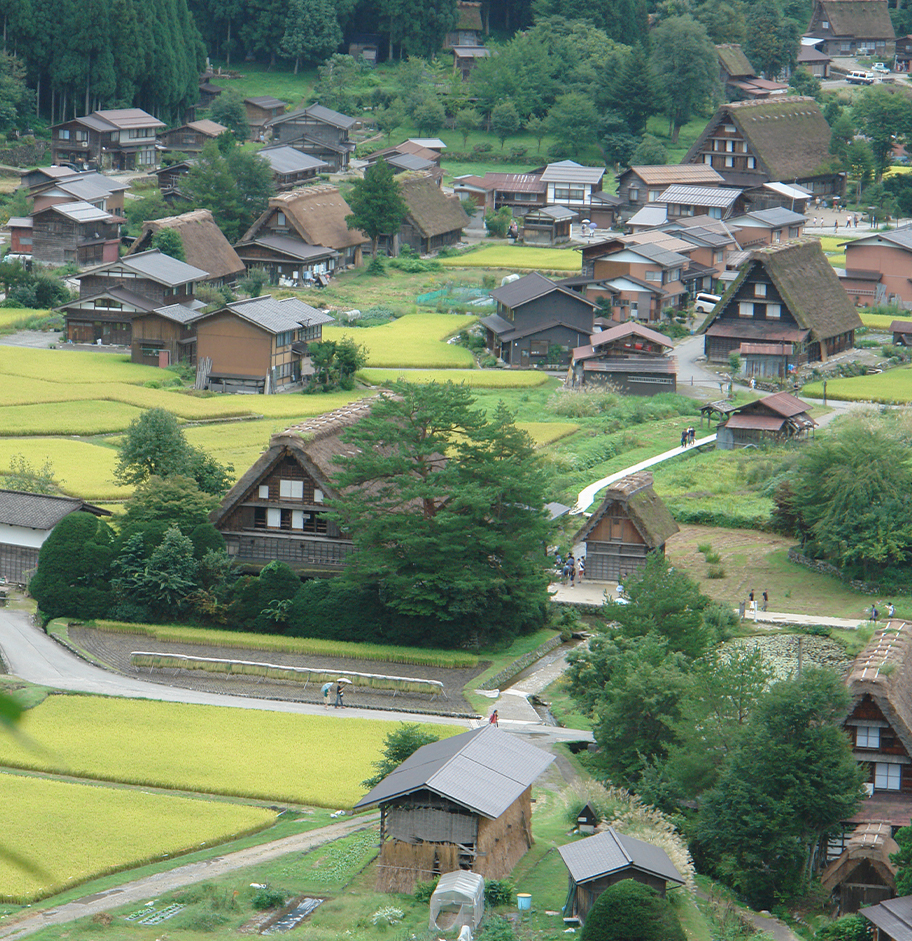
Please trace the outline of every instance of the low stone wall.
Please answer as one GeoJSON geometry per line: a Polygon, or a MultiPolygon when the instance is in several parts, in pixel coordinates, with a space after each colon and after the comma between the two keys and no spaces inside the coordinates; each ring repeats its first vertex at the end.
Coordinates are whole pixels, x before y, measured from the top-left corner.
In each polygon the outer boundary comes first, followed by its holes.
{"type": "Polygon", "coordinates": [[[799,552],[796,548],[792,547],[788,552],[789,561],[822,574],[831,575],[839,579],[854,590],[871,595],[890,593],[877,584],[860,580],[849,579],[835,566],[823,560],[812,559],[799,552]]]}
{"type": "Polygon", "coordinates": [[[44,161],[49,144],[45,141],[36,140],[34,141],[25,141],[12,146],[0,149],[0,163],[13,167],[29,167],[39,165],[44,161]]]}
{"type": "Polygon", "coordinates": [[[502,688],[524,670],[563,643],[560,634],[509,664],[506,668],[476,687],[482,690],[493,690],[502,688]]]}

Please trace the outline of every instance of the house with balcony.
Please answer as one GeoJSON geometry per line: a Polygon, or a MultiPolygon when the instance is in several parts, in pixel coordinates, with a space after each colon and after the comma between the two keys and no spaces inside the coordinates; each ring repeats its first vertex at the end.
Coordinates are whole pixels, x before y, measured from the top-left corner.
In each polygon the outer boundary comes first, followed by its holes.
{"type": "Polygon", "coordinates": [[[57,164],[93,165],[98,169],[121,171],[150,169],[157,164],[156,137],[165,124],[140,108],[96,111],[52,126],[52,163],[57,164]]]}
{"type": "Polygon", "coordinates": [[[676,359],[670,355],[674,343],[667,337],[634,321],[605,327],[591,334],[588,343],[574,350],[569,377],[573,386],[580,387],[607,383],[626,394],[646,396],[676,391],[676,359]]]}
{"type": "Polygon", "coordinates": [[[327,574],[339,572],[354,549],[350,535],[343,533],[329,517],[327,503],[337,495],[332,481],[339,468],[334,463],[335,456],[349,453],[352,448],[340,439],[343,432],[369,413],[371,400],[362,400],[290,428],[272,437],[267,450],[239,480],[210,515],[211,522],[225,538],[227,551],[239,566],[256,569],[276,560],[285,562],[301,574],[327,574]]]}
{"type": "Polygon", "coordinates": [[[685,157],[681,164],[712,169],[722,176],[725,185],[745,189],[745,199],[750,201],[754,191],[771,182],[797,185],[812,195],[824,196],[843,195],[846,174],[838,170],[830,152],[831,130],[816,101],[811,97],[778,96],[722,104],[685,157]]]}
{"type": "Polygon", "coordinates": [[[206,387],[213,391],[271,394],[298,383],[314,373],[307,344],[322,341],[322,325],[335,322],[328,314],[292,297],[279,300],[269,295],[231,302],[218,310],[198,315],[193,321],[196,334],[197,362],[206,361],[206,387]]]}

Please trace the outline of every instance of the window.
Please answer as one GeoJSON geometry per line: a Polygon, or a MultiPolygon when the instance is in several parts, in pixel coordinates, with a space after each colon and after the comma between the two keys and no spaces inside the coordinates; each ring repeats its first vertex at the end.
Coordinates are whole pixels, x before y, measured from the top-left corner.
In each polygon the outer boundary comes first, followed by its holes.
{"type": "Polygon", "coordinates": [[[724,143],[726,144],[725,148],[726,152],[730,153],[734,153],[735,147],[735,141],[729,140],[724,143]]]}
{"type": "MultiPolygon", "coordinates": [[[[717,219],[722,219],[722,211],[721,207],[710,207],[708,211],[708,215],[712,218],[717,219]]],[[[721,258],[717,260],[721,261],[721,258]]]]}
{"type": "Polygon", "coordinates": [[[764,283],[756,283],[754,286],[754,297],[766,297],[767,291],[767,285],[764,283]]]}
{"type": "Polygon", "coordinates": [[[314,503],[322,503],[324,498],[323,492],[319,489],[315,489],[314,494],[314,503]]]}
{"type": "Polygon", "coordinates": [[[901,787],[901,765],[881,762],[875,763],[875,788],[881,790],[888,790],[899,791],[901,787]]]}
{"type": "Polygon", "coordinates": [[[303,499],[304,491],[304,482],[301,480],[280,480],[280,499],[303,499]]]}
{"type": "Polygon", "coordinates": [[[829,29],[829,22],[825,20],[821,22],[821,28],[825,30],[829,29]]]}
{"type": "Polygon", "coordinates": [[[637,201],[639,198],[639,191],[637,187],[632,186],[628,189],[629,201],[637,201]]]}
{"type": "Polygon", "coordinates": [[[662,190],[656,189],[650,189],[648,197],[650,202],[654,202],[658,200],[662,194],[662,190]]]}
{"type": "Polygon", "coordinates": [[[734,168],[734,158],[730,156],[726,156],[724,159],[724,168],[734,168]]]}
{"type": "Polygon", "coordinates": [[[261,484],[258,489],[258,497],[261,499],[269,499],[269,484],[261,484]]]}
{"type": "Polygon", "coordinates": [[[753,303],[748,301],[739,301],[739,317],[753,318],[754,307],[753,303]]]}
{"type": "Polygon", "coordinates": [[[777,243],[781,241],[781,230],[775,230],[772,235],[772,241],[777,243]]]}
{"type": "Polygon", "coordinates": [[[546,340],[532,340],[530,343],[530,356],[545,357],[548,355],[549,347],[549,342],[546,340]]]}
{"type": "Polygon", "coordinates": [[[858,727],[856,730],[856,747],[861,748],[880,748],[880,728],[870,728],[858,727]]]}
{"type": "Polygon", "coordinates": [[[754,157],[748,156],[746,162],[746,169],[756,169],[756,161],[754,157]]]}
{"type": "Polygon", "coordinates": [[[285,227],[287,224],[286,215],[282,212],[277,212],[276,217],[276,225],[280,227],[285,227]]]}
{"type": "Polygon", "coordinates": [[[712,164],[712,155],[710,154],[704,154],[703,157],[703,163],[711,166],[712,164]]]}
{"type": "Polygon", "coordinates": [[[71,131],[68,129],[59,129],[57,133],[58,139],[65,140],[71,140],[71,131]]]}
{"type": "Polygon", "coordinates": [[[781,318],[781,304],[766,304],[766,319],[775,319],[777,320],[781,318]]]}
{"type": "Polygon", "coordinates": [[[276,346],[279,347],[289,346],[293,342],[295,331],[291,330],[292,331],[285,331],[281,332],[276,335],[276,346]]]}
{"type": "Polygon", "coordinates": [[[717,250],[713,252],[713,263],[716,264],[720,263],[724,261],[724,250],[717,250]]]}
{"type": "Polygon", "coordinates": [[[576,201],[584,201],[585,197],[585,190],[583,187],[570,185],[555,185],[554,190],[554,195],[555,201],[563,200],[576,201]]]}
{"type": "Polygon", "coordinates": [[[661,282],[662,278],[662,275],[660,271],[648,270],[645,273],[645,280],[655,282],[661,282]]]}
{"type": "Polygon", "coordinates": [[[303,530],[304,526],[304,515],[303,511],[293,510],[291,515],[292,517],[291,528],[295,530],[303,530]]]}

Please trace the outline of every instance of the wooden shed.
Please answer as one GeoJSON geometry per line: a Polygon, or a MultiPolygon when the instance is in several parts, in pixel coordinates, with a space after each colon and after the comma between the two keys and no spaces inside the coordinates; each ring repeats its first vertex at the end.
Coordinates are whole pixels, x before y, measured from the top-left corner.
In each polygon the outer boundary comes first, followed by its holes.
{"type": "Polygon", "coordinates": [[[586,577],[588,581],[618,582],[644,567],[649,552],[659,552],[664,555],[666,540],[680,530],[668,509],[654,491],[652,473],[640,472],[623,478],[610,485],[601,504],[573,539],[573,544],[585,543],[586,577]]]}
{"type": "Polygon", "coordinates": [[[505,878],[533,843],[531,831],[531,785],[555,757],[489,725],[477,729],[421,747],[355,805],[355,811],[378,805],[381,811],[381,850],[378,865],[377,891],[388,892],[411,892],[418,881],[427,881],[439,874],[464,868],[493,879],[505,878]]]}
{"type": "Polygon", "coordinates": [[[758,444],[765,441],[807,440],[818,424],[808,413],[809,406],[793,395],[782,392],[767,396],[736,409],[717,427],[717,448],[724,450],[758,444]]]}
{"type": "Polygon", "coordinates": [[[569,872],[569,885],[568,900],[564,908],[565,917],[576,918],[583,922],[597,899],[607,888],[625,879],[633,879],[654,889],[664,898],[668,884],[683,885],[685,880],[664,851],[658,847],[622,834],[610,826],[605,832],[557,848],[569,872]]]}

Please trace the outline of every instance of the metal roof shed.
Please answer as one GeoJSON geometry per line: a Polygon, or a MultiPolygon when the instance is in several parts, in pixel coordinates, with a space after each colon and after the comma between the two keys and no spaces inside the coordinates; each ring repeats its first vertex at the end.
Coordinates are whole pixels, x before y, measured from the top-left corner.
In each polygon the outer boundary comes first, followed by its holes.
{"type": "Polygon", "coordinates": [[[469,926],[474,932],[483,917],[485,908],[484,893],[485,880],[480,874],[463,870],[454,870],[441,876],[437,886],[431,897],[430,906],[429,929],[434,930],[450,930],[469,926]],[[453,920],[447,918],[444,925],[438,924],[438,919],[441,914],[454,914],[453,920]]]}

